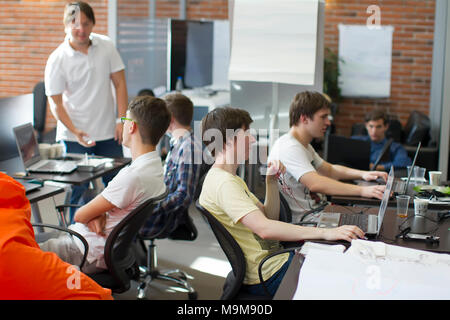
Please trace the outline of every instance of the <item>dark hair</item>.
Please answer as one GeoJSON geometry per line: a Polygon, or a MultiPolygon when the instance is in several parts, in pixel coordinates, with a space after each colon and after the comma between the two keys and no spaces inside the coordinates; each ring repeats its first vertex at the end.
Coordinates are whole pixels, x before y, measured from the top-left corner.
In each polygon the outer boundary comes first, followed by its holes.
{"type": "MultiPolygon", "coordinates": [[[[229,129],[237,130],[243,128],[247,130],[253,121],[249,113],[242,109],[227,107],[222,108],[218,108],[214,109],[207,114],[202,120],[202,137],[207,130],[211,129],[215,129],[219,130],[222,135],[224,145],[226,142],[226,130],[229,129]]],[[[205,145],[207,146],[213,141],[204,141],[205,145]]],[[[214,157],[214,150],[210,150],[214,157]]]]}
{"type": "Polygon", "coordinates": [[[153,91],[154,90],[148,89],[142,89],[138,92],[137,96],[150,96],[154,97],[155,95],[153,91]]]}
{"type": "Polygon", "coordinates": [[[128,109],[132,118],[136,121],[143,143],[156,146],[161,138],[167,130],[170,124],[171,116],[164,100],[148,96],[135,97],[129,104],[128,109]]]}
{"type": "Polygon", "coordinates": [[[314,114],[318,111],[322,109],[331,107],[330,101],[322,94],[318,92],[310,91],[305,91],[296,94],[290,106],[289,114],[290,126],[291,127],[297,124],[301,116],[303,115],[311,119],[313,118],[314,114]]]}
{"type": "Polygon", "coordinates": [[[365,115],[365,121],[366,123],[370,121],[376,121],[380,119],[382,119],[385,126],[388,122],[388,116],[384,110],[380,109],[375,109],[365,115]]]}
{"type": "Polygon", "coordinates": [[[66,25],[73,21],[75,19],[76,7],[78,7],[80,11],[84,13],[89,20],[95,25],[96,22],[94,12],[92,8],[88,3],[82,1],[78,1],[76,2],[72,2],[67,4],[64,11],[64,25],[66,25]]]}
{"type": "Polygon", "coordinates": [[[191,123],[193,115],[193,104],[191,100],[187,97],[179,93],[174,93],[168,95],[164,97],[168,108],[172,115],[177,121],[179,123],[184,126],[189,126],[191,123]]]}

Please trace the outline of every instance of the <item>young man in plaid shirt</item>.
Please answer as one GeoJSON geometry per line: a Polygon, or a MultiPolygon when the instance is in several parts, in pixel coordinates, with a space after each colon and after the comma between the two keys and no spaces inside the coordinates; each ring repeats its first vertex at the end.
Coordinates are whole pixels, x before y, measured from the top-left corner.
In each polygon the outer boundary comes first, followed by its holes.
{"type": "Polygon", "coordinates": [[[151,236],[159,232],[165,225],[172,214],[174,214],[173,224],[165,231],[166,235],[171,234],[181,224],[185,223],[188,218],[188,209],[193,199],[200,175],[202,159],[202,147],[201,142],[195,141],[191,126],[190,127],[193,115],[193,104],[191,100],[182,94],[176,93],[167,95],[164,99],[172,116],[171,122],[167,131],[171,135],[169,152],[165,160],[164,176],[164,180],[169,192],[166,199],[158,204],[154,212],[149,218],[141,230],[141,234],[145,236],[151,236]]]}

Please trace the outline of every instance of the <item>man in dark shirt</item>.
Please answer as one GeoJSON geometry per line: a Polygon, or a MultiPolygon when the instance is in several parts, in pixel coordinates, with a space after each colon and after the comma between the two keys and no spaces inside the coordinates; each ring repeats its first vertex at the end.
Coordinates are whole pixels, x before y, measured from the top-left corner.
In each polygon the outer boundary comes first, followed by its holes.
{"type": "MultiPolygon", "coordinates": [[[[352,138],[367,141],[371,141],[371,146],[370,165],[371,169],[381,153],[386,142],[387,142],[386,133],[389,127],[387,116],[383,110],[376,109],[366,115],[365,123],[368,134],[368,136],[352,136],[352,138]]],[[[405,168],[412,163],[411,159],[408,156],[406,151],[400,143],[392,142],[389,150],[377,166],[378,167],[372,169],[383,171],[389,171],[392,166],[396,169],[405,168]]]]}

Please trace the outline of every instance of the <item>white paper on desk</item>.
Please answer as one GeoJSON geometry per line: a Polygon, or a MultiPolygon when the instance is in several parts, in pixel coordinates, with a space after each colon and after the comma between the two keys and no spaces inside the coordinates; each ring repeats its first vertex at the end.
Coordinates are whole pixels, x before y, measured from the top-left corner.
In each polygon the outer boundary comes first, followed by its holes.
{"type": "Polygon", "coordinates": [[[333,251],[334,252],[343,253],[345,249],[345,246],[341,245],[332,245],[317,243],[311,242],[307,241],[309,242],[305,242],[301,249],[300,253],[304,255],[307,255],[309,251],[310,250],[314,249],[319,250],[333,251]]]}
{"type": "Polygon", "coordinates": [[[318,0],[235,0],[232,27],[232,40],[229,76],[229,80],[272,82],[305,85],[313,85],[315,76],[318,14],[318,0]]]}
{"type": "Polygon", "coordinates": [[[313,249],[309,253],[302,265],[297,288],[293,299],[300,300],[318,299],[327,300],[374,300],[419,299],[450,299],[450,267],[443,264],[438,264],[433,266],[410,262],[382,261],[365,261],[358,256],[313,249]]]}
{"type": "Polygon", "coordinates": [[[394,245],[389,245],[382,242],[367,241],[358,239],[352,241],[350,248],[344,253],[347,255],[352,255],[366,258],[367,259],[373,258],[378,259],[382,259],[392,261],[417,263],[420,264],[432,266],[438,264],[442,264],[445,266],[450,267],[450,255],[446,254],[408,248],[394,245]]]}

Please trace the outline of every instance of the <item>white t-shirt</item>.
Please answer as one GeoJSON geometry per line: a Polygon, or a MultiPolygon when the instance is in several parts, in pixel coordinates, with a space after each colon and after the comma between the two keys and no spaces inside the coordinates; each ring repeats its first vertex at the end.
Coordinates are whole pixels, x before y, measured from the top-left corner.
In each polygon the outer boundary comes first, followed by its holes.
{"type": "MultiPolygon", "coordinates": [[[[279,188],[282,194],[287,201],[291,210],[293,223],[299,222],[304,212],[317,207],[319,203],[326,200],[326,196],[322,194],[311,192],[306,186],[302,185],[299,181],[302,176],[309,172],[315,171],[322,165],[324,160],[318,155],[310,144],[306,148],[296,139],[289,133],[287,133],[279,138],[273,145],[267,161],[276,160],[280,160],[286,168],[286,172],[283,180],[285,187],[278,183],[279,188]]],[[[312,219],[305,219],[306,222],[312,219]]]]}
{"type": "MultiPolygon", "coordinates": [[[[113,204],[116,208],[108,212],[105,229],[105,238],[89,230],[86,224],[78,223],[72,224],[69,228],[81,234],[87,241],[89,245],[89,250],[87,258],[88,262],[92,263],[97,260],[96,266],[100,268],[107,268],[104,259],[104,247],[108,236],[117,224],[134,209],[147,200],[157,196],[165,192],[166,188],[164,183],[163,170],[161,159],[156,151],[153,151],[140,156],[133,161],[130,165],[122,169],[108,184],[101,194],[105,199],[113,204]]],[[[78,239],[77,243],[83,253],[84,247],[78,239]]]]}
{"type": "MultiPolygon", "coordinates": [[[[64,107],[75,126],[88,134],[93,141],[100,141],[110,139],[114,137],[117,110],[112,90],[111,74],[124,69],[123,61],[113,43],[107,36],[91,33],[90,37],[91,41],[87,55],[73,49],[69,43],[68,35],[62,44],[49,56],[45,70],[45,87],[46,95],[50,96],[62,94],[64,107]]],[[[75,136],[58,120],[56,140],[76,141],[75,136]]]]}

